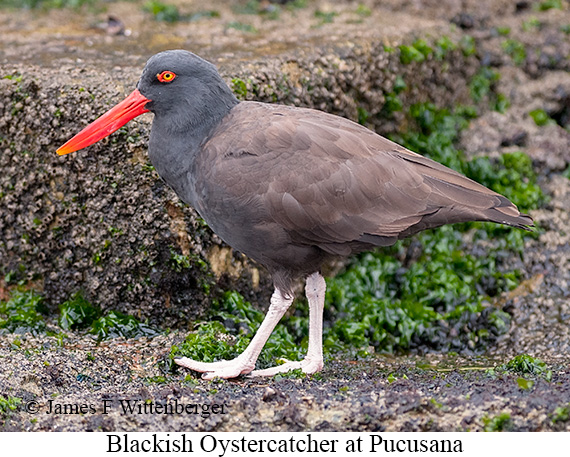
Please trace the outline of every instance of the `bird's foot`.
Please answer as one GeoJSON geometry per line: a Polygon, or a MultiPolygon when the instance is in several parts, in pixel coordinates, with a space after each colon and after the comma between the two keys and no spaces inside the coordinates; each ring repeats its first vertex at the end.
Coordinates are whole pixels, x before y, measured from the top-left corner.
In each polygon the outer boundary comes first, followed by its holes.
{"type": "Polygon", "coordinates": [[[288,361],[283,364],[273,367],[265,369],[252,371],[248,375],[248,377],[263,377],[274,376],[275,374],[284,373],[297,369],[301,369],[306,374],[313,374],[322,370],[323,366],[323,360],[316,358],[312,359],[307,357],[301,361],[288,361]]]}
{"type": "Polygon", "coordinates": [[[307,358],[301,361],[287,361],[283,364],[273,367],[265,369],[253,371],[253,367],[251,363],[247,363],[239,357],[228,361],[221,361],[209,363],[197,361],[184,357],[173,360],[177,365],[202,373],[202,379],[210,380],[217,377],[227,379],[234,378],[244,374],[250,377],[270,377],[280,373],[285,373],[296,369],[300,369],[306,374],[313,374],[322,370],[323,366],[323,360],[307,358]]]}
{"type": "Polygon", "coordinates": [[[252,364],[240,356],[234,358],[236,359],[225,361],[221,361],[209,363],[197,361],[184,357],[183,358],[173,359],[175,363],[183,367],[202,373],[202,378],[208,380],[213,379],[217,377],[227,379],[238,377],[239,375],[251,373],[255,366],[255,362],[252,364]]]}

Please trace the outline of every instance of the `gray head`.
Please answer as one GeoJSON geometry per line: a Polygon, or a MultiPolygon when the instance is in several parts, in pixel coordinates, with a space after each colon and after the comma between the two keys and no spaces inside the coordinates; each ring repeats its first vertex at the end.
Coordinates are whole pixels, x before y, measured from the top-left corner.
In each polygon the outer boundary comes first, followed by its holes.
{"type": "Polygon", "coordinates": [[[137,87],[141,94],[151,101],[145,106],[156,115],[155,121],[168,131],[174,131],[182,129],[191,129],[203,127],[205,123],[216,123],[238,102],[232,92],[220,76],[215,66],[209,62],[188,51],[182,50],[170,50],[156,54],[149,59],[143,71],[137,87]]]}
{"type": "Polygon", "coordinates": [[[184,139],[190,149],[199,145],[220,121],[238,102],[232,92],[219,75],[214,65],[187,51],[181,50],[174,50],[159,53],[150,58],[145,67],[136,89],[125,99],[89,125],[58,149],[57,153],[61,155],[73,152],[88,146],[109,135],[134,118],[149,111],[154,112],[155,116],[151,133],[151,143],[165,141],[176,135],[181,143],[184,139]]]}

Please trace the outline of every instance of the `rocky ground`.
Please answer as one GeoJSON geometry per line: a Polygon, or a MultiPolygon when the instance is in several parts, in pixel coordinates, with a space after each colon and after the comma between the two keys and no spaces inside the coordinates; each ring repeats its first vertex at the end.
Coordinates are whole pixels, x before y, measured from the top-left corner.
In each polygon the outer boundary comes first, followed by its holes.
{"type": "MultiPolygon", "coordinates": [[[[409,38],[469,33],[477,40],[478,58],[490,62],[499,73],[498,92],[506,94],[511,104],[503,113],[488,110],[472,122],[460,140],[462,149],[470,156],[496,154],[520,149],[533,158],[541,186],[551,199],[544,207],[531,213],[541,228],[539,237],[527,241],[524,255],[524,282],[516,289],[501,298],[514,318],[510,329],[484,357],[430,354],[424,356],[372,356],[362,362],[339,356],[327,361],[324,372],[311,378],[283,378],[264,380],[202,381],[182,373],[165,377],[160,363],[187,333],[183,325],[184,304],[191,300],[194,314],[204,313],[199,301],[208,299],[187,291],[177,295],[175,284],[141,302],[142,315],[166,326],[182,328],[153,338],[111,339],[98,344],[91,336],[69,331],[66,336],[0,335],[0,392],[3,429],[7,431],[357,431],[517,430],[518,431],[570,430],[570,180],[563,173],[570,163],[570,105],[569,34],[559,32],[570,24],[568,2],[560,2],[562,8],[541,11],[540,2],[466,1],[378,1],[362,2],[368,10],[359,9],[359,2],[311,2],[296,13],[282,12],[278,22],[259,15],[231,16],[237,14],[223,3],[212,7],[221,13],[211,20],[187,24],[154,23],[151,32],[148,17],[131,3],[109,4],[107,12],[56,10],[50,12],[0,11],[0,31],[6,44],[0,51],[3,72],[34,74],[40,97],[61,93],[60,106],[70,111],[77,98],[66,99],[57,77],[67,90],[75,84],[87,88],[80,110],[85,110],[94,86],[105,82],[94,61],[114,69],[112,85],[95,93],[96,98],[118,99],[134,83],[146,56],[166,47],[200,48],[202,54],[216,55],[226,74],[245,78],[250,72],[261,86],[287,65],[291,75],[322,74],[320,89],[310,95],[302,91],[268,92],[267,85],[246,97],[271,98],[317,107],[355,118],[355,93],[364,94],[369,85],[371,96],[362,96],[362,104],[372,113],[375,83],[354,69],[371,60],[390,81],[391,62],[369,57],[382,48],[409,38]],[[547,363],[542,372],[524,376],[502,366],[518,353],[540,358],[547,363]],[[109,12],[123,20],[130,32],[118,38],[105,32],[109,12]],[[527,57],[516,63],[516,54],[505,52],[505,38],[525,43],[527,57]],[[161,322],[153,310],[167,295],[173,304],[161,322]],[[528,113],[543,108],[553,122],[538,126],[528,113]],[[158,412],[163,405],[191,405],[185,413],[158,412]],[[123,410],[129,399],[129,406],[148,404],[159,410],[123,410]],[[297,36],[282,31],[293,30],[293,24],[303,30],[297,36]],[[314,59],[313,48],[326,49],[314,59]],[[192,405],[210,405],[209,411],[192,405]],[[351,48],[357,58],[347,57],[351,48]]],[[[74,291],[70,285],[85,280],[95,297],[100,291],[107,307],[133,312],[138,295],[146,291],[115,292],[126,282],[121,270],[104,273],[102,268],[72,254],[70,245],[62,245],[56,256],[60,263],[37,257],[45,278],[40,286],[55,298],[74,291]],[[65,281],[46,273],[50,267],[65,276],[65,281]],[[108,291],[100,282],[111,283],[108,291]]],[[[133,222],[147,232],[135,236],[151,237],[156,231],[167,230],[171,239],[149,249],[159,250],[171,244],[205,257],[200,245],[219,244],[211,235],[202,233],[195,245],[185,245],[177,235],[181,227],[196,225],[187,209],[179,209],[168,189],[156,183],[156,177],[141,174],[138,168],[124,170],[123,182],[137,202],[154,198],[145,211],[154,212],[151,219],[133,222]],[[142,183],[139,191],[129,179],[139,179],[142,183]]],[[[70,113],[65,111],[40,141],[28,130],[19,128],[13,120],[21,109],[4,100],[1,135],[39,148],[42,165],[47,166],[48,156],[74,128],[70,113]]],[[[477,64],[466,58],[445,89],[438,89],[436,62],[416,69],[444,104],[466,96],[460,80],[473,75],[477,64]]],[[[95,175],[112,172],[119,164],[107,155],[98,160],[85,153],[72,164],[78,173],[96,166],[95,175]]],[[[84,238],[90,243],[100,243],[102,238],[59,210],[42,209],[42,214],[68,219],[76,233],[61,243],[84,238]]],[[[34,161],[5,144],[3,165],[16,172],[34,161]]],[[[144,139],[132,138],[130,164],[144,163],[144,139]]],[[[26,218],[9,220],[10,208],[2,206],[5,237],[12,236],[11,227],[26,223],[26,218]]],[[[60,192],[69,176],[56,173],[45,181],[46,192],[52,187],[60,192]]],[[[128,224],[129,204],[117,209],[112,223],[128,224]]],[[[94,112],[80,111],[81,122],[87,122],[107,101],[93,100],[94,112]]],[[[36,252],[14,241],[11,251],[35,259],[36,252]]],[[[231,285],[257,277],[246,264],[231,285]]],[[[4,243],[1,258],[6,266],[15,257],[4,243]]],[[[81,211],[106,211],[110,202],[93,201],[96,207],[81,211]]],[[[110,190],[101,182],[94,180],[92,195],[110,190]]],[[[390,125],[370,125],[382,132],[394,130],[398,117],[390,125]]],[[[121,239],[117,253],[140,240],[121,239]]],[[[13,80],[3,80],[5,93],[13,94],[13,80]]],[[[250,298],[262,299],[265,292],[250,291],[250,298]]],[[[422,94],[411,94],[409,104],[421,99],[422,94]]],[[[38,243],[49,242],[38,228],[38,243]]],[[[70,190],[81,197],[81,184],[70,190]]],[[[147,128],[144,122],[138,128],[142,134],[147,128]]]]}

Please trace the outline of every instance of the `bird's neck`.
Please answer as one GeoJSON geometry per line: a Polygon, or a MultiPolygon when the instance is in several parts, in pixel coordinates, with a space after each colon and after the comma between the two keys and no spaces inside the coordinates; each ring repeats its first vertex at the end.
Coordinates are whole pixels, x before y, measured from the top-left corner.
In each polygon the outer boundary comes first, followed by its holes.
{"type": "Polygon", "coordinates": [[[194,183],[193,168],[196,157],[207,139],[215,128],[222,120],[239,102],[228,87],[224,84],[226,91],[221,87],[219,92],[210,100],[202,98],[199,106],[193,106],[193,110],[182,110],[178,113],[176,112],[156,113],[152,126],[149,145],[149,157],[160,176],[168,183],[185,202],[193,204],[194,196],[194,183]]]}
{"type": "Polygon", "coordinates": [[[198,104],[194,103],[197,97],[190,98],[185,104],[183,100],[176,105],[176,109],[162,113],[156,111],[152,129],[154,136],[161,136],[185,145],[186,152],[197,152],[201,146],[214,129],[229,112],[235,106],[239,103],[230,88],[220,79],[219,83],[210,87],[206,93],[200,95],[198,104]]]}

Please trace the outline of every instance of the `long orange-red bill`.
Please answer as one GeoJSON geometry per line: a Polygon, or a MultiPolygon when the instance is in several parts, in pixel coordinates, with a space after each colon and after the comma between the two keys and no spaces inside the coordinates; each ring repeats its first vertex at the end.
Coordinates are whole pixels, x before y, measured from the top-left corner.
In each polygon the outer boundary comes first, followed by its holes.
{"type": "Polygon", "coordinates": [[[131,120],[139,115],[150,111],[144,107],[150,100],[145,98],[136,88],[127,98],[108,111],[99,118],[90,124],[68,141],[56,151],[60,155],[64,155],[73,152],[91,145],[114,132],[131,120]]]}

